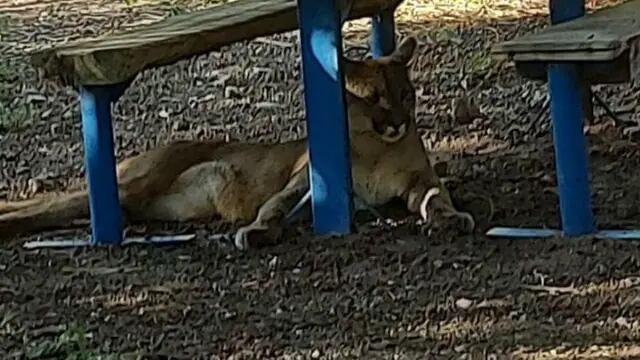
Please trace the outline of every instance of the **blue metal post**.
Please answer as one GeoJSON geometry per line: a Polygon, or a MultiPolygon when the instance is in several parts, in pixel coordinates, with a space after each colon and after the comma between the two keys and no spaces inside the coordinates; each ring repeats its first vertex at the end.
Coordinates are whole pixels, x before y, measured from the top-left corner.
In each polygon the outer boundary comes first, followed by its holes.
{"type": "Polygon", "coordinates": [[[550,20],[552,24],[556,24],[572,20],[581,17],[585,15],[585,0],[550,0],[549,3],[550,20]]]}
{"type": "Polygon", "coordinates": [[[96,244],[113,245],[121,244],[123,235],[122,230],[123,225],[116,178],[114,149],[111,116],[111,105],[122,93],[125,87],[121,85],[114,86],[87,86],[80,89],[81,114],[84,145],[85,169],[88,186],[92,232],[92,243],[96,244]]]}
{"type": "Polygon", "coordinates": [[[351,197],[352,187],[348,128],[344,94],[344,82],[341,69],[342,47],[341,24],[339,18],[339,8],[334,0],[298,0],[298,16],[300,31],[305,108],[307,123],[308,142],[310,162],[310,180],[312,199],[313,226],[316,233],[342,235],[351,232],[352,201],[351,197]]]}
{"type": "MultiPolygon", "coordinates": [[[[579,76],[579,72],[576,64],[560,63],[548,64],[548,84],[550,95],[550,108],[553,125],[553,134],[561,216],[563,233],[569,236],[578,236],[592,233],[596,230],[591,203],[589,181],[588,157],[583,129],[582,82],[579,76]]],[[[550,11],[552,24],[558,23],[570,20],[584,15],[584,0],[550,0],[550,11]]]]}
{"type": "Polygon", "coordinates": [[[371,52],[374,57],[379,57],[391,54],[395,48],[395,31],[394,10],[390,9],[382,12],[372,18],[372,29],[370,43],[371,52]]]}

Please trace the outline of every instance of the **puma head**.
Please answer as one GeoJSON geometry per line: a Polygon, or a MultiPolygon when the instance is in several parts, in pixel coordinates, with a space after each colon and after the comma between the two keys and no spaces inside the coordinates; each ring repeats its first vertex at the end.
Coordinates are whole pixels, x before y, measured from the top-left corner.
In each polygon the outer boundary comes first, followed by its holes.
{"type": "Polygon", "coordinates": [[[402,138],[415,118],[415,106],[416,101],[415,90],[409,76],[409,62],[413,58],[417,42],[414,37],[408,37],[401,41],[394,52],[386,56],[362,60],[344,59],[343,68],[345,76],[345,88],[349,94],[363,100],[374,111],[370,111],[373,129],[387,142],[394,142],[402,138]]]}

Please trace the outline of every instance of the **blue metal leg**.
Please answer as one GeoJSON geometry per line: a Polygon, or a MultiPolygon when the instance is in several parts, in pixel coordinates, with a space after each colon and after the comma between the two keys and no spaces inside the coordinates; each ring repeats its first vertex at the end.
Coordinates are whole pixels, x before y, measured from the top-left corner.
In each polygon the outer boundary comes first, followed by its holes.
{"type": "Polygon", "coordinates": [[[394,10],[387,10],[372,18],[372,29],[370,46],[372,55],[375,57],[379,57],[391,54],[395,48],[395,31],[394,10]]]}
{"type": "MultiPolygon", "coordinates": [[[[589,172],[585,138],[583,134],[583,94],[582,87],[583,83],[579,77],[577,66],[573,64],[548,64],[548,84],[550,95],[550,107],[553,126],[553,138],[555,150],[556,169],[559,192],[559,197],[563,235],[573,236],[592,234],[596,231],[591,204],[589,184],[589,172]]],[[[584,15],[584,0],[550,0],[549,4],[551,24],[555,24],[577,18],[584,15]]],[[[562,235],[558,231],[547,229],[520,229],[496,227],[487,232],[487,236],[532,237],[547,237],[562,235]]]]}
{"type": "Polygon", "coordinates": [[[89,200],[92,229],[92,235],[90,243],[83,239],[49,239],[42,241],[30,241],[23,244],[24,248],[32,250],[43,248],[74,248],[91,245],[124,245],[135,244],[174,245],[194,240],[196,234],[189,234],[131,237],[123,239],[123,226],[117,186],[111,117],[111,104],[117,100],[126,89],[129,84],[120,84],[111,86],[85,86],[80,89],[80,95],[86,174],[88,184],[89,200]]]}
{"type": "Polygon", "coordinates": [[[122,217],[119,201],[115,167],[115,162],[111,116],[111,105],[120,95],[124,89],[120,86],[89,86],[81,88],[81,108],[86,174],[88,185],[92,231],[92,243],[104,245],[116,245],[122,243],[122,217]]]}
{"type": "Polygon", "coordinates": [[[298,15],[299,19],[305,106],[307,125],[309,154],[310,158],[310,179],[312,202],[313,226],[317,234],[333,234],[337,235],[348,234],[351,230],[352,198],[351,170],[347,116],[345,109],[344,82],[339,60],[342,56],[341,25],[339,19],[339,10],[335,0],[298,0],[298,15]]]}
{"type": "Polygon", "coordinates": [[[548,64],[548,79],[550,95],[550,107],[553,124],[553,138],[554,144],[561,216],[563,232],[570,236],[582,235],[592,233],[595,229],[590,196],[588,158],[585,138],[583,134],[583,120],[582,93],[576,65],[570,64],[548,64]]]}
{"type": "MultiPolygon", "coordinates": [[[[548,64],[548,84],[550,96],[550,110],[553,123],[553,134],[561,216],[563,233],[570,236],[589,234],[595,232],[595,226],[591,204],[589,180],[588,158],[585,138],[583,132],[583,84],[576,64],[548,64]]],[[[557,24],[584,16],[585,10],[584,0],[549,0],[551,24],[557,24]]]]}
{"type": "Polygon", "coordinates": [[[549,0],[549,4],[550,20],[552,24],[556,24],[572,20],[581,17],[585,15],[585,0],[549,0]]]}

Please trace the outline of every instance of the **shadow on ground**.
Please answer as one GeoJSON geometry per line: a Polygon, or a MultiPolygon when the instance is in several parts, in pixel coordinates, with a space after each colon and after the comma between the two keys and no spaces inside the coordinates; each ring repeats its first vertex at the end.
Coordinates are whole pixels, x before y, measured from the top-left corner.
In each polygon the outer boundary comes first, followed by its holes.
{"type": "MultiPolygon", "coordinates": [[[[180,247],[36,251],[21,250],[21,240],[0,247],[0,348],[11,358],[52,353],[153,355],[157,358],[317,358],[418,359],[430,355],[440,358],[484,358],[493,353],[498,358],[632,358],[640,356],[638,312],[639,258],[638,243],[587,239],[510,241],[448,234],[426,237],[409,225],[400,225],[387,232],[375,226],[363,227],[362,233],[344,238],[318,239],[296,230],[284,244],[242,255],[224,244],[202,240],[180,247]]],[[[445,19],[446,10],[419,8],[427,2],[411,1],[403,11],[414,15],[398,23],[399,32],[418,36],[421,56],[413,65],[424,141],[446,165],[455,200],[478,215],[483,229],[490,225],[559,227],[548,113],[543,109],[546,87],[519,78],[508,64],[499,64],[487,57],[490,44],[542,26],[545,20],[536,1],[523,19],[492,17],[476,23],[466,18],[445,19]],[[452,101],[461,97],[465,89],[478,88],[472,95],[485,116],[462,124],[450,116],[452,101]],[[424,15],[439,10],[437,21],[424,15]]],[[[226,137],[255,141],[286,140],[304,135],[296,34],[283,34],[232,46],[218,52],[140,75],[115,109],[118,158],[128,156],[173,139],[226,137]]],[[[133,19],[152,21],[172,10],[162,6],[123,8],[84,16],[70,10],[89,5],[65,1],[46,16],[11,17],[16,30],[3,39],[2,48],[10,50],[2,64],[20,72],[1,77],[0,111],[29,108],[11,118],[19,120],[0,129],[0,198],[15,199],[82,184],[82,159],[77,101],[74,92],[44,82],[24,61],[23,51],[30,46],[113,30],[133,19]]],[[[623,134],[628,122],[610,120],[600,113],[588,128],[593,175],[594,207],[601,227],[623,228],[637,226],[638,184],[634,176],[638,167],[637,139],[623,134]]],[[[637,89],[628,85],[595,89],[624,120],[634,121],[637,89]]],[[[221,224],[176,226],[168,224],[134,229],[138,231],[221,230],[221,224]]],[[[363,44],[365,34],[357,23],[345,29],[347,45],[363,44]]]]}

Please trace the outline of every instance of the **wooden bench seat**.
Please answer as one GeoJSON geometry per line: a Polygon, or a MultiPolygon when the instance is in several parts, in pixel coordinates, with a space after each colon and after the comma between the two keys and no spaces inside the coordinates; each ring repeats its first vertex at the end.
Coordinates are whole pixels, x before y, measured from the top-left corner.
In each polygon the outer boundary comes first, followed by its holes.
{"type": "Polygon", "coordinates": [[[546,78],[546,64],[553,62],[574,62],[582,65],[585,78],[591,83],[616,83],[627,82],[638,76],[638,53],[637,48],[640,35],[640,0],[632,0],[623,4],[598,11],[570,21],[548,27],[541,31],[497,44],[492,47],[492,53],[497,56],[506,57],[514,61],[519,72],[526,77],[539,80],[546,78]]]}
{"type": "MultiPolygon", "coordinates": [[[[79,41],[32,53],[33,64],[45,70],[45,77],[60,79],[64,84],[103,85],[123,83],[131,80],[140,72],[146,69],[173,63],[179,60],[216,50],[223,46],[236,42],[297,29],[298,25],[296,0],[239,0],[202,10],[174,16],[152,24],[124,32],[93,39],[79,41]]],[[[372,16],[388,9],[394,9],[402,0],[354,0],[348,19],[372,16]]]]}
{"type": "Polygon", "coordinates": [[[584,15],[584,0],[550,0],[549,4],[550,16],[554,24],[539,32],[495,45],[492,50],[493,54],[513,60],[519,72],[526,77],[547,81],[552,137],[554,143],[557,185],[562,230],[510,228],[496,227],[489,230],[486,235],[503,237],[528,238],[558,236],[576,237],[589,235],[598,238],[637,239],[640,233],[635,230],[598,230],[591,202],[588,143],[584,131],[584,122],[593,118],[591,84],[628,82],[638,75],[637,44],[640,33],[640,0],[634,0],[589,14],[584,15]]]}

